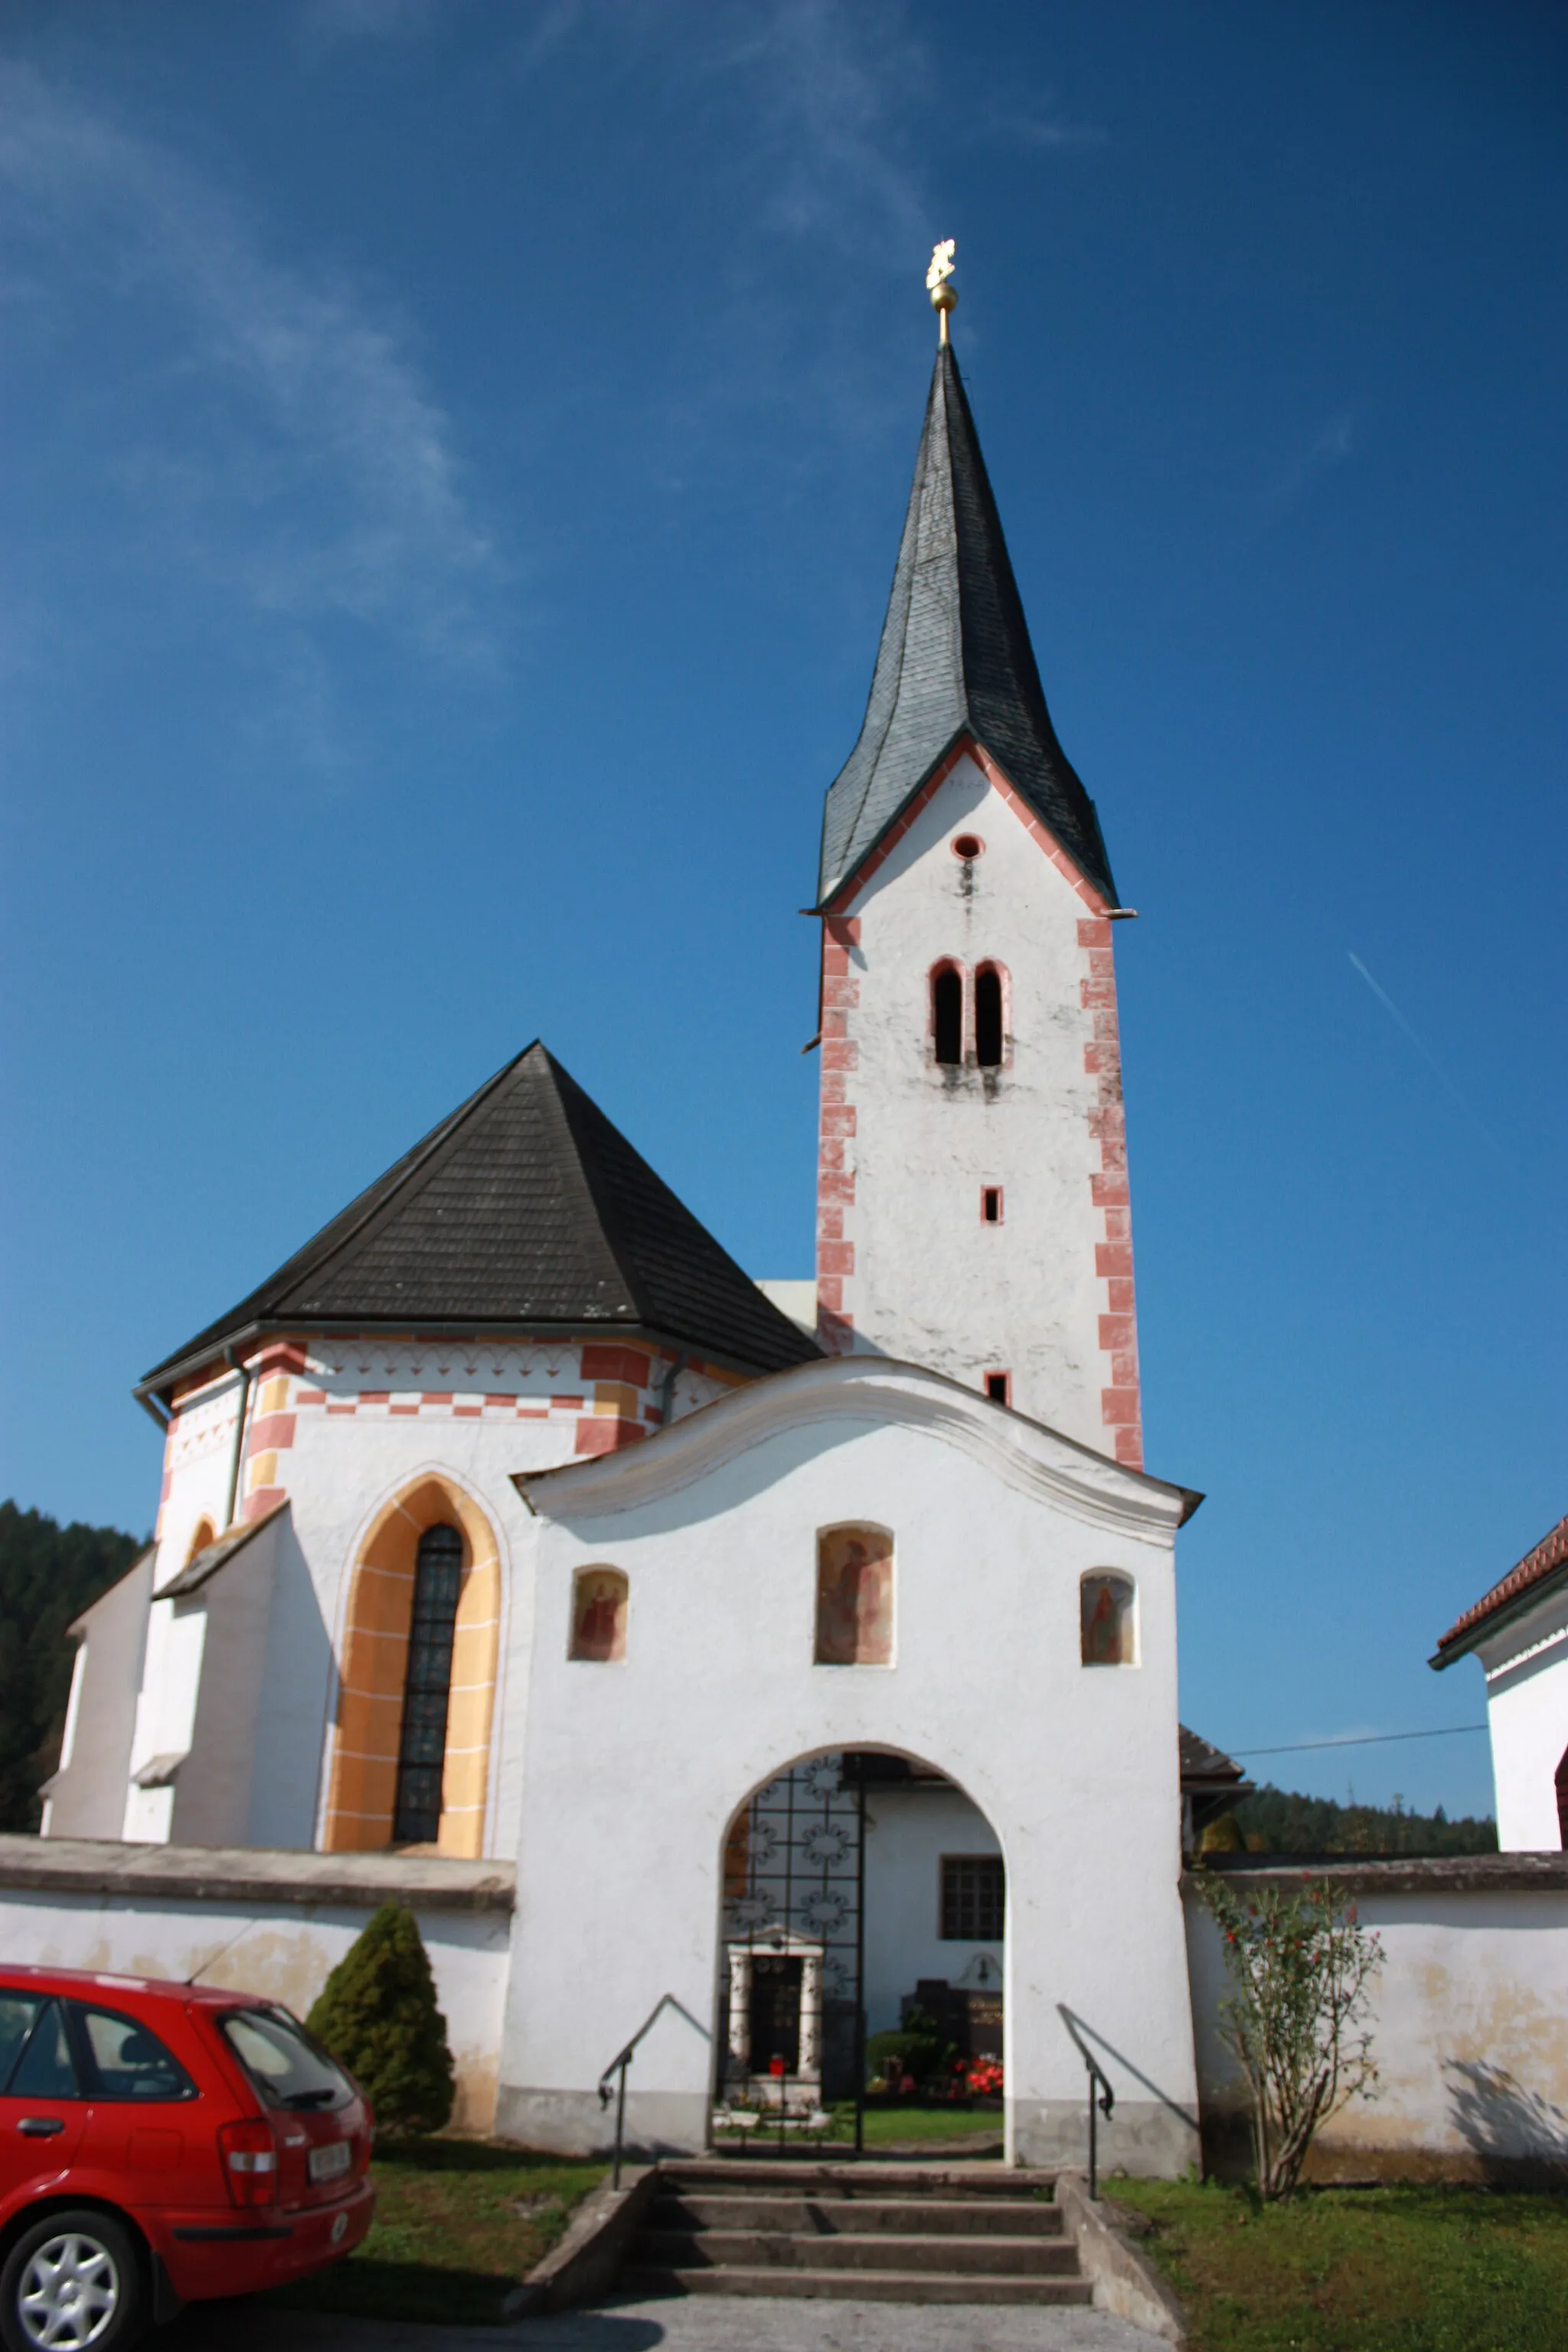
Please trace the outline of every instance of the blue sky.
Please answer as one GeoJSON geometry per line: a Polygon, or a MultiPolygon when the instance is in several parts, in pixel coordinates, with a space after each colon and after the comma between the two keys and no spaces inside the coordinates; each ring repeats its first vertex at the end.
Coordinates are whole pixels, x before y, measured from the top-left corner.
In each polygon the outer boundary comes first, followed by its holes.
{"type": "MultiPolygon", "coordinates": [[[[1564,1511],[1563,559],[1568,18],[1554,5],[890,5],[308,0],[254,8],[14,0],[0,37],[0,297],[4,301],[5,1383],[0,1489],[60,1515],[148,1525],[159,1451],[130,1382],[255,1281],[498,1064],[539,1034],[743,1262],[761,1275],[811,1268],[815,981],[809,899],[821,799],[858,729],[918,433],[932,339],[921,274],[936,236],[959,239],[958,343],[1059,732],[1099,803],[1123,897],[1142,912],[1119,937],[1150,1466],[1210,1496],[1182,1541],[1183,1712],[1233,1748],[1479,1721],[1479,1671],[1427,1672],[1434,1637],[1564,1511]]],[[[1483,1738],[1258,1759],[1283,1784],[1470,1810],[1490,1802],[1483,1738]]]]}

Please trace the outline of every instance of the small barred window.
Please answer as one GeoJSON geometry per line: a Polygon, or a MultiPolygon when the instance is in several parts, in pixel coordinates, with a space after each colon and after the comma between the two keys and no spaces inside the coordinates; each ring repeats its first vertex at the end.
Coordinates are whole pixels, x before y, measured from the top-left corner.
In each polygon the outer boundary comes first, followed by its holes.
{"type": "Polygon", "coordinates": [[[944,1940],[992,1942],[1001,1939],[1005,1932],[1005,1864],[1000,1855],[942,1857],[942,1865],[941,1937],[944,1940]]]}

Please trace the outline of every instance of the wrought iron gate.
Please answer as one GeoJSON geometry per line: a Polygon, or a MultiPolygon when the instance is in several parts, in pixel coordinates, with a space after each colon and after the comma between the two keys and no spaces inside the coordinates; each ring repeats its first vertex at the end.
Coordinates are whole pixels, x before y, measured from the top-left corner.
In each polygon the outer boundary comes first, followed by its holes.
{"type": "Polygon", "coordinates": [[[864,1934],[865,1796],[860,1758],[834,1751],[793,1767],[757,1792],[733,1825],[724,1856],[723,1944],[720,1971],[719,2102],[741,2146],[762,2141],[771,2150],[821,2140],[829,2109],[854,2100],[854,2147],[862,2147],[865,2084],[864,1934]]]}

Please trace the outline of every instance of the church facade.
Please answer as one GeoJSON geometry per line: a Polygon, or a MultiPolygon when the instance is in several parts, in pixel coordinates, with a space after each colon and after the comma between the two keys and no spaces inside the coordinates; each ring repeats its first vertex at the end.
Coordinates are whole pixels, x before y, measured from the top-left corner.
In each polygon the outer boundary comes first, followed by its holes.
{"type": "Polygon", "coordinates": [[[628,2126],[643,2145],[690,2149],[772,2095],[805,2116],[864,2079],[866,2039],[917,2009],[968,2054],[1003,2062],[1010,2154],[1047,2163],[1081,2146],[1087,2037],[1125,2069],[1110,2147],[1133,2169],[1178,2170],[1196,2154],[1196,2086],[1183,1908],[1174,1536],[1200,1498],[1144,1471],[1113,942],[1120,906],[1096,810],[1056,737],[956,358],[942,341],[862,733],[826,800],[816,901],[822,947],[816,1285],[752,1283],[540,1044],[492,1077],[264,1284],[147,1375],[138,1392],[165,1429],[155,1546],[83,1619],[62,1764],[47,1791],[48,1836],[515,1862],[519,1876],[495,2112],[498,2130],[542,2148],[600,2145],[602,2069],[662,2002],[632,2077],[628,2126]]]}

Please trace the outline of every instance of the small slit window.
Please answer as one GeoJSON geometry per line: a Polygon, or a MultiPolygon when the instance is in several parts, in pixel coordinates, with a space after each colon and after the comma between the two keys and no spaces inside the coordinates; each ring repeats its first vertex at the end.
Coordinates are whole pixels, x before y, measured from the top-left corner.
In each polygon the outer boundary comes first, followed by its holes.
{"type": "Polygon", "coordinates": [[[975,1058],[980,1067],[1000,1067],[1004,1058],[1003,980],[997,966],[984,965],[976,973],[974,984],[975,1058]]]}
{"type": "Polygon", "coordinates": [[[1005,1881],[1004,1862],[1000,1855],[945,1856],[942,1859],[941,1939],[976,1942],[996,1942],[1004,1937],[1005,1916],[1005,1881]]]}
{"type": "Polygon", "coordinates": [[[1092,1571],[1083,1578],[1080,1588],[1080,1620],[1081,1660],[1084,1666],[1120,1666],[1135,1664],[1135,1592],[1131,1578],[1106,1571],[1092,1571]]]}
{"type": "Polygon", "coordinates": [[[1003,1221],[1004,1194],[1000,1186],[986,1186],[982,1189],[981,1211],[983,1223],[988,1225],[999,1225],[1003,1221]]]}
{"type": "Polygon", "coordinates": [[[984,1392],[989,1401],[1004,1405],[1010,1405],[1010,1374],[1005,1370],[994,1370],[986,1373],[984,1377],[984,1392]]]}
{"type": "Polygon", "coordinates": [[[963,1063],[963,980],[960,971],[952,965],[943,965],[932,976],[931,985],[932,1031],[935,1060],[939,1065],[958,1066],[963,1063]]]}

